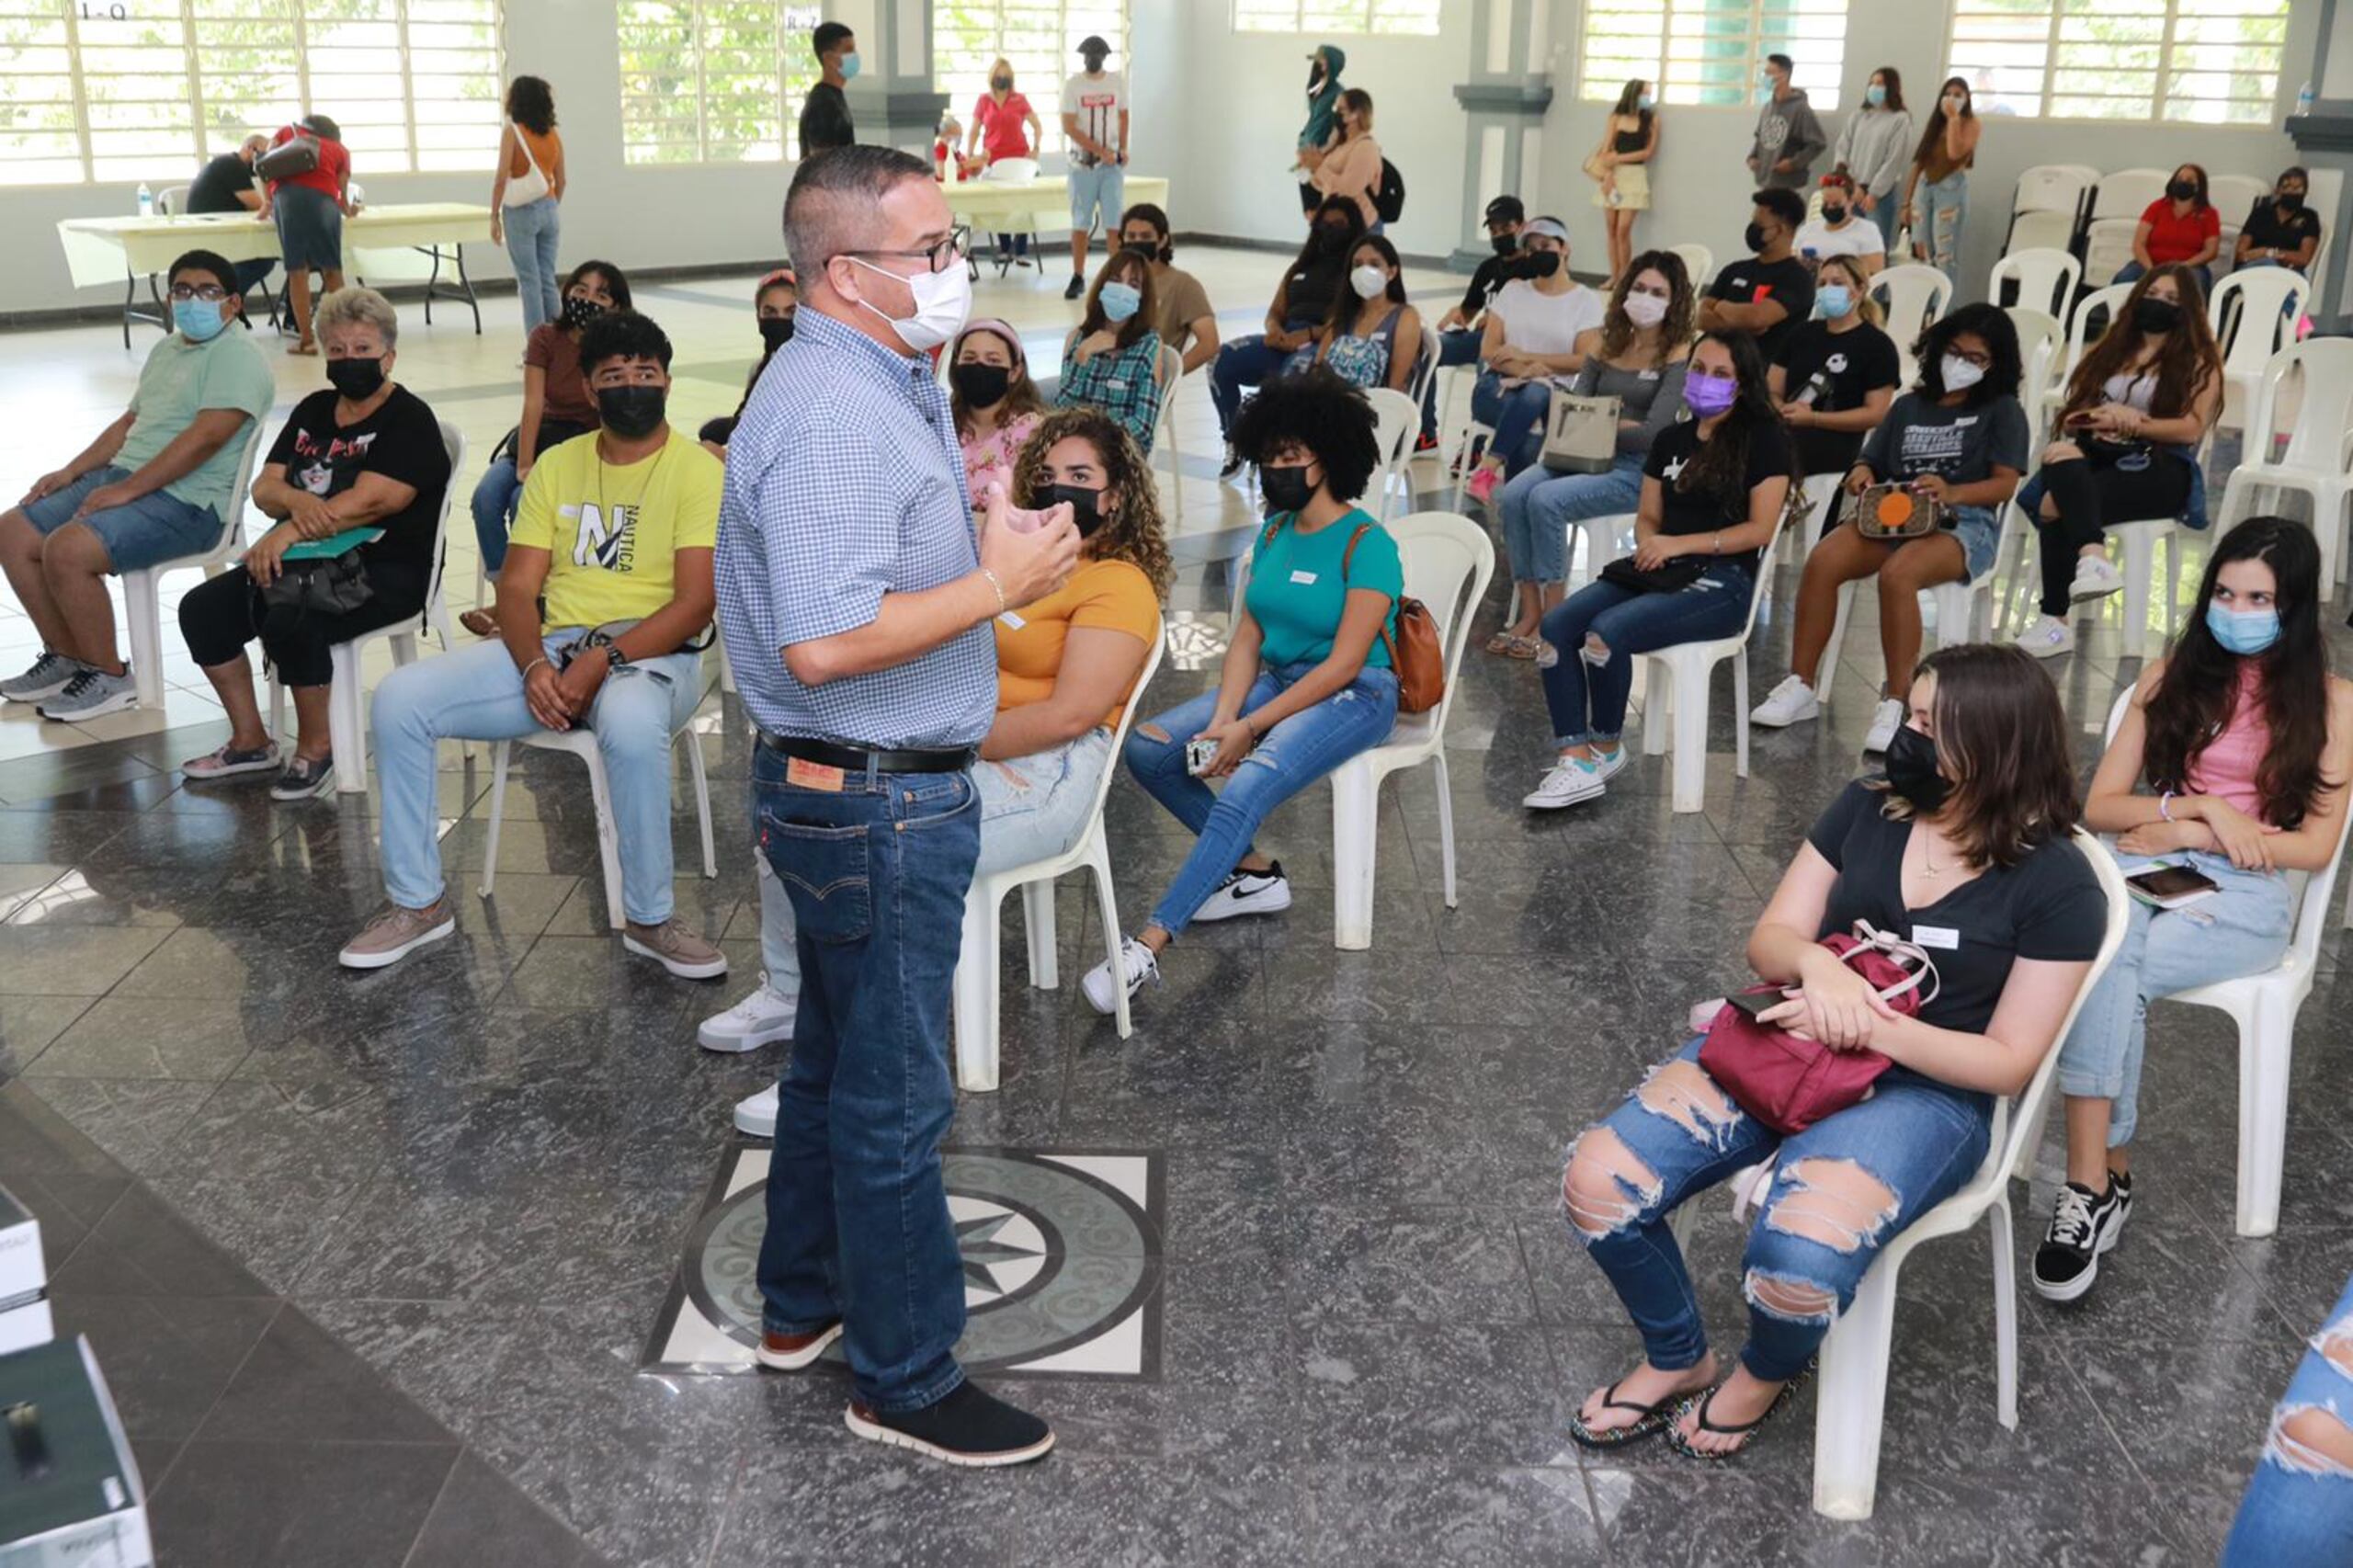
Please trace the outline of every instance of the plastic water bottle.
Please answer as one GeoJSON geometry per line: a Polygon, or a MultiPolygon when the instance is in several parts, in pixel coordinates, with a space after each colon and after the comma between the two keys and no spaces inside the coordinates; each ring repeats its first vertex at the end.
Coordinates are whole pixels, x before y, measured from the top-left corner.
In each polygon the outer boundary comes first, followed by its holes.
{"type": "Polygon", "coordinates": [[[149,186],[143,182],[137,187],[136,203],[138,215],[142,218],[152,217],[153,210],[153,197],[149,186]]]}
{"type": "Polygon", "coordinates": [[[2296,101],[2296,114],[2300,117],[2307,117],[2311,115],[2315,104],[2315,95],[2313,84],[2307,80],[2299,91],[2296,101]]]}

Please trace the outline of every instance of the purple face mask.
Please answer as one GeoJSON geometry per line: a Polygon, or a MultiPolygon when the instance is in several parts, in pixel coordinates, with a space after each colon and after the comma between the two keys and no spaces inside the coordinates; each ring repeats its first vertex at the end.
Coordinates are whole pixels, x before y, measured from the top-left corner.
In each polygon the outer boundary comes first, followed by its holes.
{"type": "Polygon", "coordinates": [[[1684,390],[1685,400],[1694,414],[1702,418],[1712,417],[1727,412],[1738,399],[1738,384],[1735,379],[1694,372],[1688,375],[1684,390]]]}

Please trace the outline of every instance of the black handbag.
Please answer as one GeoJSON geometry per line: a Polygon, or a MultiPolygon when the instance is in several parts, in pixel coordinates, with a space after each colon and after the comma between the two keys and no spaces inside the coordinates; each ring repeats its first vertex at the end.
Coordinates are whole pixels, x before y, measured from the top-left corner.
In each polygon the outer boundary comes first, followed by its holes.
{"type": "Polygon", "coordinates": [[[279,573],[259,590],[265,605],[305,614],[343,615],[358,609],[373,598],[373,588],[357,549],[330,558],[280,562],[279,573]]]}
{"type": "Polygon", "coordinates": [[[1643,593],[1677,593],[1698,581],[1707,568],[1708,559],[1683,555],[1648,571],[1640,568],[1632,556],[1608,562],[1601,570],[1600,580],[1629,591],[1643,593]]]}
{"type": "Polygon", "coordinates": [[[305,129],[298,126],[292,138],[267,150],[256,159],[254,168],[256,175],[266,180],[278,181],[314,172],[320,165],[322,156],[319,140],[305,129]]]}

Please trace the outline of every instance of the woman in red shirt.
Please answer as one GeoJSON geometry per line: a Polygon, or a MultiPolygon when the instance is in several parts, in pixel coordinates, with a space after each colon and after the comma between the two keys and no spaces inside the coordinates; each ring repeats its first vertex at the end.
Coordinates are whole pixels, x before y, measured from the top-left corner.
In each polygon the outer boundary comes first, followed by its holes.
{"type": "Polygon", "coordinates": [[[313,170],[269,182],[267,213],[275,220],[299,339],[288,352],[306,356],[318,353],[313,333],[309,273],[314,267],[324,275],[325,292],[332,293],[344,288],[341,256],[342,220],[353,212],[348,198],[352,162],[335,121],[324,114],[312,114],[276,133],[272,147],[290,142],[299,136],[317,142],[319,155],[313,170]]]}
{"type": "MultiPolygon", "coordinates": [[[[965,142],[964,153],[969,160],[977,142],[982,149],[981,167],[1005,159],[1035,158],[1042,135],[1042,123],[1025,96],[1014,90],[1014,70],[1009,61],[1000,56],[990,67],[989,88],[975,103],[965,142]]],[[[1009,253],[1017,260],[1028,256],[1029,235],[1024,233],[1009,237],[1002,233],[994,236],[998,256],[1003,259],[1009,253]]]]}
{"type": "Polygon", "coordinates": [[[2209,202],[2209,182],[2206,171],[2197,164],[2183,164],[2174,173],[2165,188],[2165,195],[2147,207],[2141,217],[2132,244],[2133,259],[2116,274],[2115,283],[2132,283],[2157,267],[2178,263],[2197,269],[2203,293],[2211,295],[2212,285],[2211,264],[2220,251],[2220,213],[2209,202]]]}

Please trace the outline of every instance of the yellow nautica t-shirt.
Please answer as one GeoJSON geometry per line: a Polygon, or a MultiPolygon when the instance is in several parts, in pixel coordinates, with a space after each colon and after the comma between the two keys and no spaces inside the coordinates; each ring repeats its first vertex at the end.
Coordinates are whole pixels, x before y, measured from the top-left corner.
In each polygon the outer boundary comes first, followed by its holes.
{"type": "Polygon", "coordinates": [[[525,484],[509,543],[547,550],[552,557],[543,591],[547,629],[583,628],[648,617],[674,597],[674,552],[680,548],[714,549],[723,473],[722,463],[691,437],[674,428],[662,450],[631,465],[617,465],[602,460],[594,432],[565,441],[538,458],[525,484]]]}

